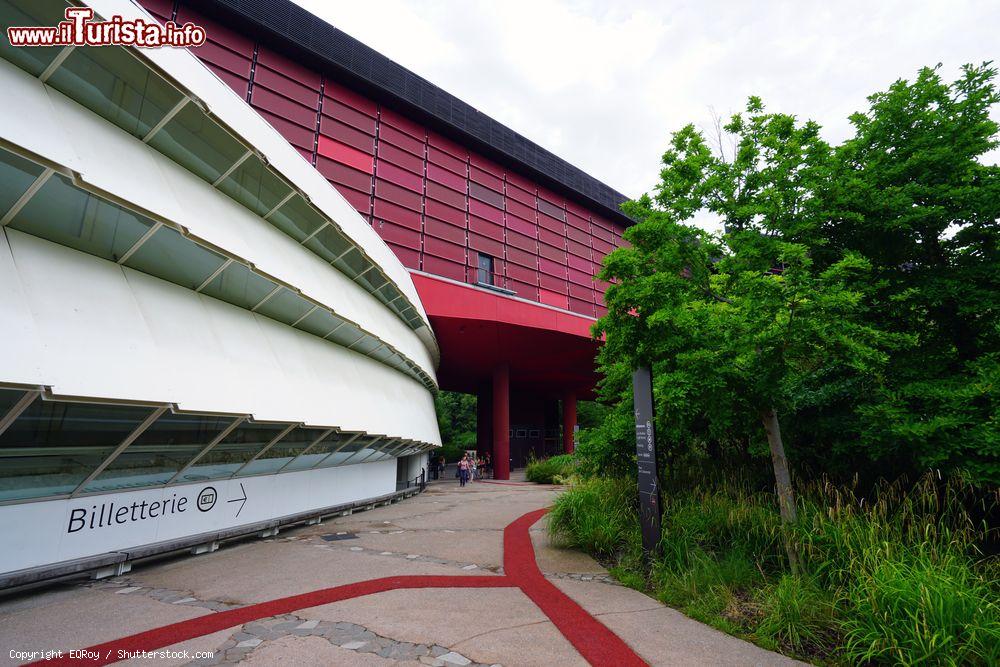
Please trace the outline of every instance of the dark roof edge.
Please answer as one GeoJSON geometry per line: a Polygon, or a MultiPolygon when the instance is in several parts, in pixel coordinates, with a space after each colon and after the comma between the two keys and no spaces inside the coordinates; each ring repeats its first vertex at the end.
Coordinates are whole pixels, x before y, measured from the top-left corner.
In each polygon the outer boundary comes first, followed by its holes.
{"type": "Polygon", "coordinates": [[[213,14],[241,23],[274,49],[320,61],[323,65],[376,98],[399,104],[438,132],[466,144],[500,163],[524,171],[525,175],[625,225],[634,222],[620,211],[619,205],[629,198],[423,78],[398,64],[289,0],[195,0],[189,4],[213,14]]]}

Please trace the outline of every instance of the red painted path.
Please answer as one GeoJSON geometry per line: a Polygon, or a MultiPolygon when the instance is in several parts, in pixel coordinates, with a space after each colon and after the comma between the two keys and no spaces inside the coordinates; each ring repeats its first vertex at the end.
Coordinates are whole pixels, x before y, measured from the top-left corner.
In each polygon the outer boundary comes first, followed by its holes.
{"type": "Polygon", "coordinates": [[[261,619],[372,594],[401,589],[434,588],[518,588],[537,605],[584,658],[592,665],[641,666],[646,664],[626,643],[543,576],[537,565],[529,530],[548,510],[541,509],[523,515],[505,528],[503,541],[505,574],[501,576],[433,576],[423,575],[388,577],[323,589],[211,614],[164,626],[87,648],[90,656],[99,652],[100,659],[71,659],[67,656],[49,661],[39,661],[31,665],[104,665],[115,662],[119,651],[151,651],[261,619]]]}

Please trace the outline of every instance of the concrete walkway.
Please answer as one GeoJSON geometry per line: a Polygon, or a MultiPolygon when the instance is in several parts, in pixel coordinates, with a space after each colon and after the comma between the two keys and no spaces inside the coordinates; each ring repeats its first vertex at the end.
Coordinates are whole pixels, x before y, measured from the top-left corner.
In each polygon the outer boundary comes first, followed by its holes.
{"type": "Polygon", "coordinates": [[[543,520],[528,516],[518,524],[526,531],[519,549],[514,524],[521,517],[551,505],[558,489],[533,485],[480,482],[461,489],[450,479],[431,485],[426,493],[398,504],[283,533],[274,538],[228,546],[215,553],[140,566],[123,578],[63,586],[0,601],[0,664],[21,664],[42,657],[27,652],[80,649],[107,644],[81,662],[165,665],[244,663],[254,665],[588,665],[634,663],[639,659],[653,665],[773,665],[797,663],[699,624],[641,594],[615,584],[598,564],[585,555],[550,546],[543,520]],[[162,653],[132,659],[127,652],[142,647],[162,653]],[[142,639],[121,640],[138,633],[142,639]]]}

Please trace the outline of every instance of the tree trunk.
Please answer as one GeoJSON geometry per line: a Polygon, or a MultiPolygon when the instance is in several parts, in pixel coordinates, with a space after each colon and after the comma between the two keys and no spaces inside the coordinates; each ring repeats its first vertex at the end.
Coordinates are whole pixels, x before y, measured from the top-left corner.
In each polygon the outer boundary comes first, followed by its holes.
{"type": "Polygon", "coordinates": [[[789,531],[789,526],[797,521],[796,507],[793,490],[791,485],[789,469],[783,445],[779,421],[773,406],[760,414],[767,437],[772,460],[780,511],[785,548],[793,575],[799,575],[799,557],[789,531]]]}

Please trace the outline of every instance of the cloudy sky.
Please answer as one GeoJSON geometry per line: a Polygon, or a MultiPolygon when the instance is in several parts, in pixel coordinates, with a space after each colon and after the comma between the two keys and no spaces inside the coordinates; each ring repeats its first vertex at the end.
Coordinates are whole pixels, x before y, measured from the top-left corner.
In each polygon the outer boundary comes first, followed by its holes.
{"type": "Polygon", "coordinates": [[[631,197],[649,190],[656,180],[659,160],[671,132],[690,122],[710,129],[714,112],[726,116],[740,109],[750,94],[761,95],[769,108],[820,121],[828,140],[838,141],[849,135],[848,114],[863,108],[866,96],[901,77],[911,78],[920,66],[943,63],[945,75],[953,79],[962,63],[1000,60],[1000,2],[943,0],[732,1],[522,0],[374,0],[370,2],[330,2],[326,0],[295,0],[310,11],[631,197]]]}

